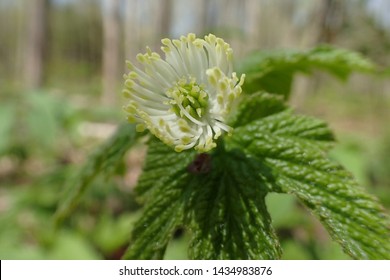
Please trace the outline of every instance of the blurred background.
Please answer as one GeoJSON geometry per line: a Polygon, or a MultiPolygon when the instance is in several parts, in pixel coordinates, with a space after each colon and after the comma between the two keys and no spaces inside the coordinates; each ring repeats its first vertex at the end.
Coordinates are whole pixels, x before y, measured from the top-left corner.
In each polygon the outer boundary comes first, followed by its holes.
{"type": "MultiPolygon", "coordinates": [[[[225,39],[234,49],[236,62],[254,50],[291,49],[305,50],[321,43],[331,44],[360,52],[370,58],[384,70],[384,75],[353,75],[345,84],[323,73],[296,76],[290,103],[297,111],[327,120],[336,132],[339,143],[331,156],[342,162],[370,192],[377,195],[386,208],[390,208],[390,79],[390,0],[192,0],[0,0],[0,259],[118,259],[126,247],[131,225],[140,213],[132,192],[142,165],[145,148],[141,146],[131,151],[117,169],[115,179],[98,178],[85,196],[78,209],[59,231],[53,231],[51,220],[62,191],[72,180],[89,153],[114,132],[117,125],[123,121],[121,90],[126,59],[134,61],[137,53],[144,52],[146,46],[159,51],[160,40],[165,37],[175,37],[192,32],[202,36],[211,32],[225,39]]],[[[283,195],[270,195],[267,202],[285,252],[284,259],[348,259],[337,245],[331,242],[326,232],[292,197],[283,195]]],[[[187,257],[185,249],[188,236],[179,230],[167,251],[167,258],[180,259],[187,257]]]]}

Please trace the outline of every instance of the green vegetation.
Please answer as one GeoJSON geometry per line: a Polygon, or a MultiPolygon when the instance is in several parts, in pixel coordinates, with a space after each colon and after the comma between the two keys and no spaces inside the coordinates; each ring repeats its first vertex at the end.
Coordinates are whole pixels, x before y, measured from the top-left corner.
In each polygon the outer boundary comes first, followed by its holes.
{"type": "MultiPolygon", "coordinates": [[[[265,199],[269,193],[288,193],[293,195],[317,217],[333,239],[341,245],[345,253],[355,259],[390,259],[389,219],[376,199],[365,192],[345,169],[327,157],[334,140],[333,134],[325,123],[313,118],[294,114],[285,104],[279,95],[247,91],[230,123],[235,129],[233,135],[220,140],[216,149],[207,154],[197,154],[193,151],[178,153],[153,138],[149,142],[145,167],[136,188],[137,195],[145,207],[132,232],[129,247],[123,257],[130,259],[158,259],[163,258],[170,239],[180,227],[190,235],[188,251],[189,257],[195,259],[276,259],[282,257],[282,250],[268,212],[265,199]]],[[[324,55],[322,65],[336,73],[351,72],[356,65],[371,65],[365,59],[351,52],[341,51],[345,63],[338,69],[340,56],[324,55]]],[[[98,156],[91,158],[93,173],[109,174],[109,169],[102,168],[100,162],[111,154],[123,150],[112,147],[123,146],[118,135],[98,156]]],[[[273,69],[281,75],[285,72],[294,73],[284,65],[291,62],[278,59],[273,69]]],[[[77,200],[68,195],[69,202],[62,203],[60,209],[70,209],[77,200]]],[[[88,185],[88,181],[77,185],[83,186],[76,190],[76,199],[88,185]]],[[[280,81],[268,82],[269,91],[279,87],[280,81]]],[[[310,239],[310,250],[315,251],[316,236],[310,239]]],[[[131,146],[134,136],[124,134],[131,146]]],[[[253,59],[250,70],[260,63],[253,59]]],[[[299,245],[287,242],[288,246],[298,249],[299,245]]],[[[119,135],[130,128],[119,128],[119,135]]],[[[249,88],[258,82],[249,81],[249,88]]],[[[374,66],[365,69],[374,72],[374,66]]],[[[332,54],[336,49],[327,49],[332,54]]],[[[86,174],[92,172],[86,167],[86,174]]],[[[310,253],[316,258],[315,252],[310,253]]],[[[309,54],[307,61],[311,61],[309,54]]]]}
{"type": "MultiPolygon", "coordinates": [[[[364,16],[353,13],[361,6],[354,4],[333,43],[344,48],[356,50],[373,59],[374,63],[355,52],[325,45],[305,50],[285,50],[256,52],[236,61],[239,71],[247,73],[246,94],[230,123],[237,127],[236,132],[207,157],[197,159],[204,164],[192,169],[196,155],[192,152],[177,154],[145,134],[136,134],[132,125],[122,124],[124,117],[119,105],[109,107],[101,101],[101,78],[103,45],[102,14],[97,1],[91,0],[50,6],[41,89],[26,90],[22,77],[25,61],[27,10],[24,2],[15,0],[12,5],[0,4],[0,146],[0,259],[100,259],[149,258],[181,259],[190,258],[262,258],[309,259],[388,258],[389,234],[388,218],[384,217],[390,208],[390,131],[387,126],[390,118],[389,72],[389,33],[364,16]],[[142,165],[145,170],[137,181],[142,165]]],[[[305,44],[297,34],[309,34],[307,29],[296,27],[296,34],[290,34],[289,29],[277,28],[273,18],[283,18],[291,26],[290,17],[271,14],[272,22],[261,22],[262,33],[256,37],[245,33],[243,26],[207,26],[217,34],[227,33],[226,41],[232,42],[238,59],[249,50],[285,46],[309,46],[315,44],[316,38],[305,44]],[[282,38],[295,37],[293,41],[272,40],[270,36],[282,38]]],[[[160,29],[142,22],[130,30],[131,47],[123,43],[120,50],[121,56],[144,49],[145,43],[152,47],[160,38],[160,29]]],[[[240,19],[229,23],[244,22],[240,19]]]]}

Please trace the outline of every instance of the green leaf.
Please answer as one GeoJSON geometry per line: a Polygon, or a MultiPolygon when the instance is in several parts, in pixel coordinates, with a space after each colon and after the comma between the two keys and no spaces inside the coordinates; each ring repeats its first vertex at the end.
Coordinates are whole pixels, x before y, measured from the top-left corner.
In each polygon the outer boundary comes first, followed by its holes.
{"type": "Polygon", "coordinates": [[[390,241],[389,220],[376,200],[359,187],[351,175],[338,164],[328,159],[324,143],[330,142],[333,138],[330,131],[323,122],[307,117],[293,115],[290,111],[284,111],[252,122],[235,130],[233,136],[225,141],[230,149],[242,148],[247,155],[259,161],[261,165],[257,172],[265,174],[271,191],[293,194],[311,210],[320,220],[329,232],[332,238],[339,243],[347,254],[357,259],[390,259],[390,241]]]}
{"type": "Polygon", "coordinates": [[[73,210],[77,207],[79,201],[84,193],[92,184],[95,178],[99,175],[103,175],[107,177],[111,176],[122,160],[126,152],[134,145],[139,134],[136,133],[134,125],[124,124],[118,128],[115,134],[103,144],[100,147],[93,155],[89,157],[86,163],[77,176],[72,180],[59,204],[55,217],[55,222],[58,226],[64,219],[70,215],[73,210]]]}
{"type": "Polygon", "coordinates": [[[136,189],[135,188],[137,194],[142,201],[154,196],[153,192],[165,186],[170,180],[174,180],[175,177],[187,172],[187,166],[194,160],[195,152],[191,150],[180,153],[174,152],[173,149],[162,143],[154,137],[149,143],[145,166],[144,165],[143,172],[138,181],[136,189]]]}
{"type": "Polygon", "coordinates": [[[225,153],[218,150],[209,155],[197,155],[192,151],[177,153],[170,148],[158,141],[152,141],[149,148],[144,172],[141,176],[136,190],[145,205],[144,213],[136,224],[132,234],[130,246],[124,257],[126,259],[159,259],[163,258],[167,245],[177,228],[184,227],[188,229],[192,235],[189,252],[190,257],[200,259],[256,259],[261,258],[272,259],[280,257],[280,249],[277,239],[271,226],[271,221],[266,209],[264,199],[267,189],[258,185],[261,180],[251,173],[257,169],[253,165],[258,163],[245,158],[242,154],[234,152],[225,153]]]}
{"type": "Polygon", "coordinates": [[[247,158],[239,151],[228,152],[220,149],[212,155],[211,169],[210,173],[196,175],[191,182],[192,192],[188,207],[191,222],[190,226],[192,237],[189,253],[191,258],[196,259],[278,259],[281,255],[281,249],[271,224],[271,219],[267,211],[264,198],[268,190],[258,172],[259,166],[257,162],[247,158]]]}
{"type": "Polygon", "coordinates": [[[169,241],[177,228],[183,224],[184,210],[186,189],[184,187],[188,184],[189,174],[187,171],[187,167],[193,159],[194,152],[190,151],[179,153],[174,152],[171,148],[159,141],[154,139],[149,145],[144,171],[139,180],[136,190],[145,204],[141,218],[137,221],[132,232],[129,247],[123,258],[126,259],[162,259],[169,241]]]}
{"type": "Polygon", "coordinates": [[[263,51],[254,53],[246,58],[241,65],[239,72],[246,73],[246,78],[243,87],[244,92],[251,93],[261,90],[282,95],[287,99],[289,97],[294,75],[298,72],[309,73],[316,69],[325,71],[341,79],[345,80],[353,72],[365,72],[369,73],[375,71],[375,67],[373,63],[358,53],[329,46],[320,46],[305,52],[295,51],[273,51],[267,52],[263,51]]]}
{"type": "MultiPolygon", "coordinates": [[[[318,119],[302,116],[292,114],[281,97],[277,95],[263,92],[259,92],[251,95],[246,95],[240,104],[236,113],[231,119],[229,124],[234,127],[239,127],[244,126],[256,120],[260,119],[259,125],[259,131],[264,130],[269,130],[273,133],[278,134],[284,134],[315,141],[315,145],[320,145],[324,148],[329,148],[333,146],[334,137],[333,134],[326,123],[318,119]]],[[[256,127],[253,131],[253,132],[257,132],[256,127]]]]}
{"type": "Polygon", "coordinates": [[[237,127],[242,126],[256,119],[263,118],[269,115],[285,110],[286,106],[281,96],[264,92],[259,92],[249,95],[244,95],[236,111],[237,113],[231,117],[229,121],[229,125],[233,127],[237,127]]]}

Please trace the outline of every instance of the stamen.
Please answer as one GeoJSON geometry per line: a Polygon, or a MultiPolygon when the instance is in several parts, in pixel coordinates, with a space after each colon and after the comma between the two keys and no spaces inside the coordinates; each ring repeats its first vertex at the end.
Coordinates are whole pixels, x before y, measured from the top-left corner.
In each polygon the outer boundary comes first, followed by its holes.
{"type": "Polygon", "coordinates": [[[129,99],[129,104],[124,108],[129,121],[138,123],[136,127],[137,131],[148,130],[166,144],[172,146],[178,152],[193,148],[201,152],[207,152],[216,146],[215,141],[225,132],[231,133],[232,128],[225,124],[227,116],[235,101],[242,91],[241,87],[244,81],[244,75],[239,78],[231,69],[232,51],[229,45],[222,39],[211,34],[202,39],[198,38],[191,33],[186,36],[181,36],[179,40],[163,39],[161,48],[165,54],[165,59],[147,47],[147,53],[137,55],[137,59],[143,66],[143,71],[129,62],[126,62],[130,72],[124,76],[125,82],[124,97],[129,99]]]}

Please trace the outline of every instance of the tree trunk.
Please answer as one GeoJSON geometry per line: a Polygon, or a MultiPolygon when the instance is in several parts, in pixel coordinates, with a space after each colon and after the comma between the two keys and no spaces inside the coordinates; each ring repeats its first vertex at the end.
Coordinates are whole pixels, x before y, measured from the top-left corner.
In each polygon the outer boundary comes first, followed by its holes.
{"type": "Polygon", "coordinates": [[[344,5],[342,1],[336,0],[323,0],[320,28],[318,39],[318,43],[333,43],[339,32],[341,28],[343,23],[343,19],[344,5]]]}
{"type": "Polygon", "coordinates": [[[119,53],[120,35],[119,0],[105,0],[103,8],[103,34],[104,38],[103,45],[103,89],[102,100],[104,104],[111,105],[115,104],[117,92],[116,91],[119,79],[118,77],[119,73],[119,53]]]}
{"type": "Polygon", "coordinates": [[[47,23],[48,0],[33,0],[28,2],[27,20],[25,54],[24,73],[24,86],[28,89],[34,89],[38,88],[42,85],[43,77],[43,68],[45,44],[46,39],[47,23]]]}
{"type": "Polygon", "coordinates": [[[195,13],[196,23],[197,23],[195,27],[194,26],[196,33],[200,38],[206,32],[208,17],[208,4],[209,0],[197,0],[196,3],[195,13]]]}
{"type": "Polygon", "coordinates": [[[139,6],[139,0],[127,0],[126,3],[125,24],[124,31],[125,35],[125,40],[124,44],[125,48],[125,57],[127,60],[134,61],[136,54],[141,51],[139,50],[140,32],[140,28],[138,20],[139,6]]]}
{"type": "Polygon", "coordinates": [[[172,0],[161,0],[161,10],[160,19],[159,34],[161,38],[168,37],[170,37],[171,24],[173,4],[172,6],[172,0]]]}
{"type": "Polygon", "coordinates": [[[247,52],[259,49],[259,42],[261,42],[260,33],[261,35],[261,27],[260,23],[261,15],[261,1],[255,0],[247,0],[245,3],[245,12],[246,16],[245,21],[245,26],[247,39],[247,43],[243,46],[245,52],[247,52]]]}

